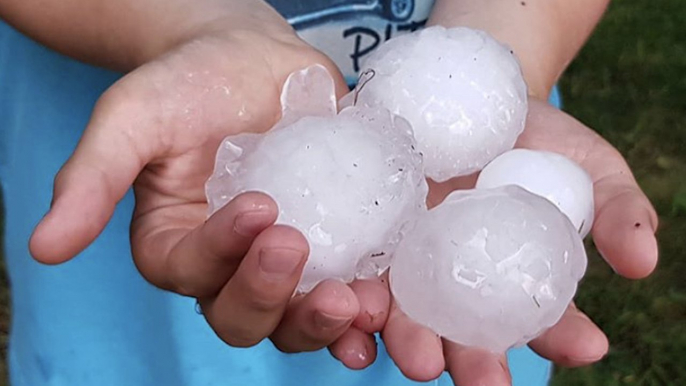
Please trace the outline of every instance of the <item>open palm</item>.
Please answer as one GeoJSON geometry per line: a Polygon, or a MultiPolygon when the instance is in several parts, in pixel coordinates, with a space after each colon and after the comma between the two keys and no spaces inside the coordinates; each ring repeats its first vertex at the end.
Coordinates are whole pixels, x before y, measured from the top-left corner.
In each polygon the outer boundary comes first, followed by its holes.
{"type": "MultiPolygon", "coordinates": [[[[596,133],[568,115],[541,101],[531,100],[526,129],[517,142],[516,147],[552,151],[565,155],[580,164],[591,176],[594,183],[595,219],[592,234],[597,248],[616,272],[626,277],[636,279],[644,277],[652,272],[657,262],[657,243],[654,235],[657,225],[657,216],[649,201],[638,186],[621,154],[596,133]]],[[[391,356],[407,377],[418,380],[429,380],[439,376],[444,369],[448,370],[456,383],[461,386],[478,385],[510,385],[511,381],[505,356],[466,347],[440,339],[432,331],[415,324],[392,303],[390,314],[383,332],[383,338],[391,356]]],[[[608,350],[607,338],[595,324],[572,304],[558,323],[541,336],[530,343],[530,347],[539,354],[562,366],[577,366],[589,364],[602,358],[608,350]]],[[[453,190],[473,187],[476,175],[439,184],[432,184],[429,200],[431,206],[437,205],[453,190]]]]}
{"type": "MultiPolygon", "coordinates": [[[[42,262],[56,264],[72,258],[95,239],[107,223],[117,203],[133,184],[137,205],[131,225],[131,243],[134,260],[141,273],[156,286],[198,299],[207,320],[221,338],[232,346],[252,346],[268,336],[283,351],[313,350],[326,346],[346,331],[361,310],[369,314],[388,311],[388,297],[386,288],[373,282],[349,286],[335,281],[322,283],[306,296],[291,299],[309,252],[305,237],[292,228],[274,225],[278,212],[276,205],[268,196],[255,193],[242,194],[208,220],[204,184],[214,168],[214,156],[221,141],[227,135],[249,131],[266,131],[278,120],[281,110],[279,98],[282,84],[290,73],[317,63],[325,65],[336,78],[339,97],[348,91],[339,72],[329,59],[299,40],[284,20],[275,20],[266,31],[228,31],[213,29],[182,44],[162,57],[131,72],[110,88],[98,102],[86,131],[74,153],[56,178],[53,207],[36,229],[31,241],[31,253],[42,262]],[[380,296],[382,300],[358,301],[369,291],[380,296]]],[[[365,329],[378,330],[382,325],[361,319],[357,324],[365,329]]],[[[363,344],[369,344],[370,335],[365,334],[363,344]]]]}

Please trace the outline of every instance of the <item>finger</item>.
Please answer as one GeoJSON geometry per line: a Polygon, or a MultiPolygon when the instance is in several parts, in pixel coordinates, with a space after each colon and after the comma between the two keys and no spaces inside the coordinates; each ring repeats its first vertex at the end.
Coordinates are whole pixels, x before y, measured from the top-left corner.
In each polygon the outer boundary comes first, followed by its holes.
{"type": "Polygon", "coordinates": [[[366,368],[376,360],[377,352],[377,345],[374,336],[363,331],[353,326],[352,326],[342,334],[334,343],[329,346],[329,350],[333,356],[339,360],[347,367],[351,369],[358,370],[366,368]]]}
{"type": "Polygon", "coordinates": [[[373,334],[382,330],[386,323],[389,314],[390,302],[390,295],[387,280],[387,273],[381,277],[367,280],[357,280],[351,283],[350,287],[355,294],[360,304],[360,310],[351,327],[329,347],[331,354],[346,366],[352,369],[364,369],[376,360],[377,350],[376,340],[373,334]]]}
{"type": "Polygon", "coordinates": [[[595,220],[592,232],[597,247],[610,266],[621,275],[631,278],[640,278],[652,273],[657,263],[658,255],[657,242],[654,234],[658,224],[656,212],[636,182],[629,167],[620,153],[600,136],[573,118],[542,102],[532,101],[525,131],[519,138],[516,146],[558,152],[578,162],[590,175],[594,183],[595,220]]]}
{"type": "Polygon", "coordinates": [[[199,303],[207,320],[219,337],[231,346],[244,347],[255,345],[272,333],[280,321],[300,278],[309,250],[307,242],[300,232],[290,227],[277,225],[265,230],[256,238],[235,274],[216,297],[200,298],[199,303]]]}
{"type": "Polygon", "coordinates": [[[48,264],[57,264],[68,260],[80,252],[98,236],[112,216],[117,202],[121,200],[138,174],[150,159],[154,151],[150,145],[153,141],[144,137],[148,131],[137,130],[139,126],[151,124],[152,110],[149,99],[125,94],[115,87],[102,96],[95,107],[93,115],[83,136],[72,156],[62,168],[55,179],[52,204],[50,210],[35,229],[30,241],[30,251],[36,260],[48,264]]]}
{"type": "Polygon", "coordinates": [[[597,361],[607,354],[609,346],[608,340],[601,330],[583,313],[571,304],[559,322],[541,336],[530,342],[529,346],[540,355],[551,360],[559,365],[569,367],[583,366],[597,361]]]}
{"type": "Polygon", "coordinates": [[[657,263],[658,256],[657,241],[654,235],[658,224],[656,212],[645,195],[637,184],[628,166],[620,154],[603,140],[599,139],[604,144],[585,158],[581,165],[591,174],[594,184],[595,219],[592,234],[597,248],[611,267],[621,275],[631,278],[643,278],[653,271],[657,263]]]}
{"type": "Polygon", "coordinates": [[[353,322],[353,326],[369,334],[380,332],[385,326],[390,310],[390,295],[387,274],[383,276],[375,279],[353,281],[350,285],[358,300],[360,305],[360,310],[358,315],[353,322]]]}
{"type": "Polygon", "coordinates": [[[399,309],[396,304],[392,301],[390,313],[386,326],[382,332],[382,336],[388,352],[390,356],[404,375],[413,380],[423,382],[432,380],[440,376],[445,368],[442,343],[440,337],[428,329],[414,322],[399,309]]]}
{"type": "Polygon", "coordinates": [[[636,279],[642,278],[650,274],[655,269],[658,259],[658,247],[655,232],[657,228],[657,217],[651,204],[632,179],[630,181],[625,174],[615,174],[603,178],[596,182],[594,187],[597,204],[596,209],[596,217],[592,232],[595,244],[599,252],[616,272],[626,277],[636,279]]]}
{"type": "MultiPolygon", "coordinates": [[[[173,213],[161,214],[162,209],[140,217],[134,222],[132,230],[132,246],[136,264],[139,270],[147,280],[158,287],[188,296],[199,297],[208,297],[217,293],[229,280],[236,270],[257,235],[276,221],[278,210],[276,203],[267,195],[255,192],[250,192],[239,195],[209,218],[207,221],[190,232],[181,226],[182,222],[172,220],[173,213]]],[[[171,206],[170,212],[178,209],[171,206]]]]}
{"type": "Polygon", "coordinates": [[[364,280],[357,280],[351,283],[350,287],[355,294],[360,304],[360,310],[351,327],[329,347],[331,354],[346,366],[352,369],[364,369],[376,360],[377,350],[376,340],[373,334],[382,330],[385,325],[389,313],[390,301],[390,295],[387,283],[387,273],[380,278],[364,280]]]}
{"type": "Polygon", "coordinates": [[[359,313],[359,304],[353,291],[344,283],[333,280],[321,282],[308,294],[299,296],[291,301],[281,323],[270,337],[273,342],[281,351],[288,352],[314,351],[330,345],[345,332],[359,313]]]}
{"type": "Polygon", "coordinates": [[[462,346],[458,344],[444,340],[444,350],[448,372],[456,385],[465,386],[479,386],[483,385],[494,386],[510,386],[512,382],[511,376],[508,368],[506,356],[503,354],[497,354],[480,349],[462,346]]]}

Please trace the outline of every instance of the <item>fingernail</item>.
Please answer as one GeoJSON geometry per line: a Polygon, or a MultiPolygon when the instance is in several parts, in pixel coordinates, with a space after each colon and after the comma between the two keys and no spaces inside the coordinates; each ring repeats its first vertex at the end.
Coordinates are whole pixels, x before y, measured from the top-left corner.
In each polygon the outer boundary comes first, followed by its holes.
{"type": "Polygon", "coordinates": [[[256,211],[251,211],[239,214],[236,218],[234,224],[234,229],[236,233],[245,237],[251,237],[255,236],[265,228],[267,211],[256,211]]]}
{"type": "Polygon", "coordinates": [[[348,324],[352,321],[352,317],[344,317],[331,315],[321,311],[317,311],[314,316],[315,324],[319,327],[323,329],[327,329],[331,330],[340,328],[348,324]]]}
{"type": "Polygon", "coordinates": [[[301,263],[304,257],[304,253],[293,249],[283,248],[270,248],[264,249],[260,252],[260,268],[263,273],[269,280],[276,281],[285,280],[293,274],[301,263]]]}

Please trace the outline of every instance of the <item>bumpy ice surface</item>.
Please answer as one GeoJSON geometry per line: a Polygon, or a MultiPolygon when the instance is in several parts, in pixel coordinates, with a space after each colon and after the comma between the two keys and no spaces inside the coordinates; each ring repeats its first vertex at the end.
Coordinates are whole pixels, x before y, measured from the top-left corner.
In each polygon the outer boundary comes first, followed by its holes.
{"type": "Polygon", "coordinates": [[[363,63],[363,69],[373,69],[375,74],[359,93],[359,103],[374,106],[380,105],[405,118],[411,123],[420,149],[423,153],[427,176],[437,181],[443,181],[455,176],[469,174],[481,169],[484,165],[501,153],[512,148],[518,135],[523,131],[527,110],[527,91],[517,59],[511,51],[484,32],[466,28],[447,29],[436,26],[415,33],[393,38],[382,45],[363,63]]]}
{"type": "Polygon", "coordinates": [[[510,184],[517,185],[554,203],[571,221],[582,237],[586,237],[592,226],[594,215],[593,183],[589,175],[575,162],[559,154],[545,151],[539,151],[523,149],[517,149],[507,152],[498,157],[486,166],[480,174],[475,187],[487,189],[510,184]]]}
{"type": "Polygon", "coordinates": [[[367,277],[378,274],[387,268],[395,245],[418,211],[424,208],[427,189],[421,167],[421,157],[418,152],[408,123],[384,109],[349,107],[337,114],[332,80],[323,67],[315,66],[291,76],[286,85],[282,102],[284,112],[282,121],[273,129],[265,134],[242,134],[226,138],[219,149],[214,173],[206,185],[211,214],[240,193],[247,191],[262,191],[273,197],[281,209],[277,223],[290,225],[303,232],[310,245],[310,254],[298,290],[306,293],[323,279],[336,278],[349,282],[356,277],[367,277]]]}
{"type": "Polygon", "coordinates": [[[447,339],[466,345],[484,348],[496,352],[502,352],[511,347],[526,343],[557,322],[573,297],[577,286],[586,269],[586,254],[581,239],[568,219],[550,202],[517,186],[509,186],[488,190],[455,191],[440,205],[422,215],[413,231],[408,234],[399,245],[391,267],[391,289],[401,309],[410,317],[447,339]]]}

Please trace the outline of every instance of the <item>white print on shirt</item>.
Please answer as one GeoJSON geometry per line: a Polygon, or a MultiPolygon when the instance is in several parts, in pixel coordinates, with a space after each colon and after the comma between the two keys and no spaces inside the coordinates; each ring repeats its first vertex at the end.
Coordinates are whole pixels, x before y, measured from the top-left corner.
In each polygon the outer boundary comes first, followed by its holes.
{"type": "Polygon", "coordinates": [[[270,0],[269,2],[296,28],[300,37],[329,56],[339,67],[349,84],[355,84],[364,57],[370,53],[383,42],[397,35],[412,32],[424,26],[435,0],[270,0]]]}

